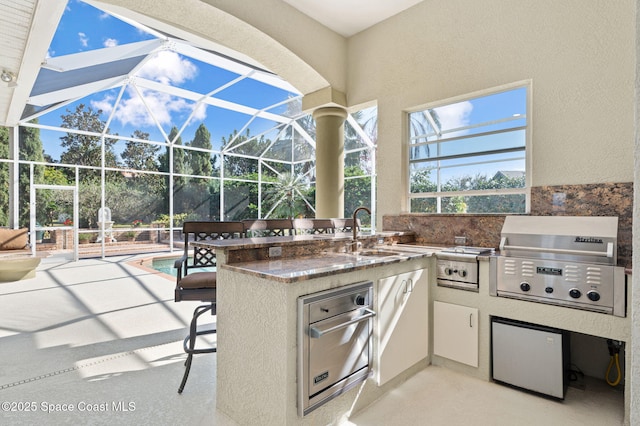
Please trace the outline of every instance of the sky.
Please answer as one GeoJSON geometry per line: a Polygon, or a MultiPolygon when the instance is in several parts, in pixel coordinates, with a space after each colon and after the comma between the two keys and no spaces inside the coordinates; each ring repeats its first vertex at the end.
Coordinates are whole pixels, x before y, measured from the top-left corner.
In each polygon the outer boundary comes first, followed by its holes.
{"type": "MultiPolygon", "coordinates": [[[[526,87],[500,92],[463,101],[446,103],[433,108],[437,116],[444,134],[441,140],[484,132],[526,125],[526,87]],[[518,119],[504,123],[465,129],[461,131],[446,133],[446,131],[467,127],[512,117],[518,119]]],[[[445,142],[440,145],[440,155],[453,155],[477,151],[480,144],[480,150],[485,150],[524,146],[525,131],[520,132],[496,134],[450,143],[445,142]]],[[[525,164],[524,160],[507,161],[494,163],[474,165],[471,173],[466,169],[451,167],[445,167],[456,164],[464,166],[468,162],[477,162],[478,158],[457,158],[459,159],[441,161],[440,165],[444,167],[441,172],[442,183],[460,174],[483,174],[491,178],[497,171],[524,171],[525,164]]],[[[502,158],[522,157],[524,153],[511,153],[496,156],[502,158]]],[[[435,155],[437,147],[431,145],[430,156],[435,155]]],[[[426,150],[418,151],[424,156],[426,150]]],[[[429,139],[436,140],[436,136],[429,139]]],[[[424,163],[418,167],[425,167],[424,163]]]]}
{"type": "MultiPolygon", "coordinates": [[[[115,109],[113,120],[110,124],[111,133],[117,133],[124,136],[131,136],[136,129],[149,133],[152,140],[163,141],[163,135],[156,124],[156,120],[166,135],[174,125],[179,129],[192,116],[182,136],[183,144],[192,140],[196,129],[203,122],[212,134],[212,145],[219,150],[222,137],[228,137],[235,130],[241,131],[251,116],[211,106],[202,105],[194,111],[195,102],[165,93],[146,89],[137,90],[129,85],[119,104],[114,105],[119,93],[119,88],[97,93],[58,109],[40,117],[40,124],[59,126],[61,122],[60,116],[74,110],[80,102],[97,110],[103,110],[102,119],[106,120],[115,109]]],[[[78,0],[70,0],[48,51],[48,57],[57,57],[92,50],[112,47],[139,41],[156,39],[155,37],[78,0]]],[[[176,87],[205,94],[237,78],[238,74],[212,66],[169,50],[160,52],[143,66],[136,76],[176,87]]],[[[215,94],[216,98],[256,108],[262,109],[298,95],[251,80],[247,79],[215,94]]],[[[41,136],[47,153],[58,159],[62,150],[59,146],[60,133],[43,130],[41,136]]],[[[251,123],[251,134],[256,135],[274,126],[274,122],[255,118],[251,123]]],[[[267,136],[274,139],[277,133],[272,133],[267,136]]]]}

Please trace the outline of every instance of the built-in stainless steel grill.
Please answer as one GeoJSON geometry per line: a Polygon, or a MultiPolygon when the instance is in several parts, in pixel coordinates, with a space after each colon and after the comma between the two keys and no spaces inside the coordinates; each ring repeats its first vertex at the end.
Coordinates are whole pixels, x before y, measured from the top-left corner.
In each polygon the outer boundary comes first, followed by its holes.
{"type": "Polygon", "coordinates": [[[501,232],[500,255],[491,259],[491,272],[490,295],[506,297],[565,306],[626,317],[626,286],[624,268],[617,266],[617,217],[523,216],[507,216],[501,232]]]}

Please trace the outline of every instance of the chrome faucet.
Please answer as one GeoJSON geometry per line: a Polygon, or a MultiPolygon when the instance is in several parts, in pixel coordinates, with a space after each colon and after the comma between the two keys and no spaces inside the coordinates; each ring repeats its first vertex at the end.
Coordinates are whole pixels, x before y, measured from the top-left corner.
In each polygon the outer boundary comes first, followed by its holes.
{"type": "Polygon", "coordinates": [[[372,214],[371,213],[370,209],[364,206],[360,206],[355,209],[353,213],[353,222],[352,226],[353,236],[351,244],[352,250],[350,251],[355,252],[357,252],[359,243],[357,240],[357,229],[358,231],[357,222],[357,214],[362,210],[366,211],[370,216],[372,214]]]}

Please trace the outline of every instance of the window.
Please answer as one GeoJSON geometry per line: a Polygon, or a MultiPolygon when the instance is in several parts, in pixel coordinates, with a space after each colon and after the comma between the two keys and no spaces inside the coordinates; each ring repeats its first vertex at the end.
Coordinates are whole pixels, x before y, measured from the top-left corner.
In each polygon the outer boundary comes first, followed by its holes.
{"type": "Polygon", "coordinates": [[[528,86],[520,85],[478,96],[472,96],[414,112],[408,113],[409,137],[409,211],[425,213],[526,213],[528,209],[528,179],[526,163],[528,132],[527,107],[528,86]]]}

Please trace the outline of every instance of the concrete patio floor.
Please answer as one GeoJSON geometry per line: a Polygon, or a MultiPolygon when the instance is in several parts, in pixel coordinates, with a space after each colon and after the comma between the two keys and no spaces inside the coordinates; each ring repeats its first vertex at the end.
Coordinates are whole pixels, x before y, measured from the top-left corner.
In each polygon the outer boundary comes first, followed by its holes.
{"type": "MultiPolygon", "coordinates": [[[[176,393],[183,373],[185,356],[181,345],[196,302],[174,303],[173,298],[174,282],[159,274],[134,267],[128,261],[145,256],[124,256],[59,263],[51,259],[43,259],[35,279],[0,284],[1,315],[0,326],[0,401],[15,404],[7,409],[2,406],[2,418],[11,425],[44,424],[154,424],[233,425],[215,410],[215,354],[196,355],[185,390],[182,395],[176,393]]],[[[213,323],[214,316],[204,320],[213,323]]]]}
{"type": "MultiPolygon", "coordinates": [[[[44,258],[35,278],[16,282],[0,283],[0,401],[2,405],[2,425],[56,424],[126,425],[137,424],[174,425],[178,424],[231,426],[236,424],[216,409],[216,354],[196,355],[184,393],[178,396],[177,389],[184,372],[182,342],[196,302],[173,302],[173,281],[162,274],[134,266],[141,259],[155,256],[147,254],[66,262],[44,258]]],[[[565,402],[558,402],[459,374],[444,368],[432,366],[420,372],[362,412],[345,421],[346,425],[368,426],[423,425],[621,425],[623,421],[622,393],[613,391],[600,383],[590,385],[589,393],[570,387],[565,402]]],[[[214,323],[215,316],[206,319],[214,323]]]]}

